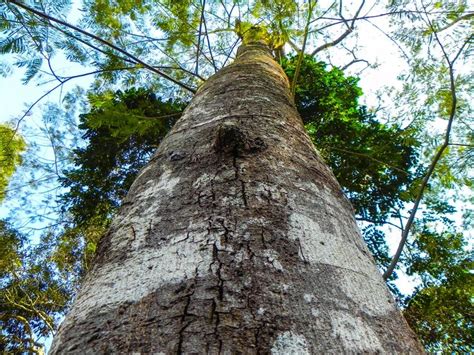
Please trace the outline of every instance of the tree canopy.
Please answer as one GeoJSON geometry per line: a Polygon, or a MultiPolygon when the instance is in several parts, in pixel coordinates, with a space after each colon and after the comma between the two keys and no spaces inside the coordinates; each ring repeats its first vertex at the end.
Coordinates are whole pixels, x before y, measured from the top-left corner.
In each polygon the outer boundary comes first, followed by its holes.
{"type": "Polygon", "coordinates": [[[15,130],[7,125],[0,125],[0,203],[5,197],[5,190],[7,189],[8,183],[16,168],[21,162],[21,154],[25,149],[25,142],[20,136],[16,134],[15,130]]]}
{"type": "Polygon", "coordinates": [[[80,78],[92,78],[89,89],[69,91],[60,105],[45,106],[40,132],[46,141],[29,140],[20,173],[12,179],[11,191],[26,191],[7,195],[18,200],[29,220],[39,220],[41,206],[49,205],[39,231],[33,233],[21,219],[1,222],[0,237],[6,242],[0,258],[2,315],[1,347],[5,351],[37,351],[42,338],[53,331],[83,272],[88,269],[99,241],[134,178],[202,83],[234,58],[239,43],[259,38],[268,42],[289,77],[296,104],[312,141],[334,172],[355,209],[365,239],[411,324],[429,351],[472,351],[472,315],[464,310],[472,308],[472,257],[467,239],[472,221],[472,161],[474,142],[472,126],[472,26],[474,14],[467,1],[438,1],[336,2],[281,0],[227,1],[201,0],[171,1],[87,0],[76,4],[65,0],[29,1],[12,0],[0,2],[0,52],[6,56],[1,71],[3,75],[23,69],[23,82],[48,84],[44,96],[37,98],[14,123],[20,130],[0,125],[0,170],[0,201],[25,148],[29,128],[29,112],[46,97],[80,78]],[[400,85],[379,88],[377,103],[364,106],[358,77],[378,70],[378,64],[362,39],[375,30],[396,50],[405,68],[398,75],[400,85]],[[402,294],[393,283],[399,272],[415,275],[420,280],[412,294],[402,294]],[[388,246],[394,233],[401,235],[399,247],[392,258],[388,246]],[[35,156],[44,144],[51,146],[49,162],[35,156]],[[41,201],[29,197],[33,188],[46,194],[41,201]],[[74,63],[73,69],[63,70],[64,63],[74,63]]]}

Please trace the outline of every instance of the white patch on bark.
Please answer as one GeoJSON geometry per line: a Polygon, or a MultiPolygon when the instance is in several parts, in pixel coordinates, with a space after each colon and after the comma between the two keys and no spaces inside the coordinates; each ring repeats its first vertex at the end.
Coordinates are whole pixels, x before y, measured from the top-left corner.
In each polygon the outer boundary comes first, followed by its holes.
{"type": "MultiPolygon", "coordinates": [[[[79,294],[72,311],[68,316],[67,320],[71,322],[86,318],[90,313],[105,312],[114,309],[123,303],[139,301],[143,297],[165,285],[207,274],[212,260],[212,251],[208,243],[209,237],[206,231],[189,235],[178,243],[169,243],[158,248],[146,248],[130,253],[128,258],[120,262],[103,264],[99,269],[92,270],[79,294]]],[[[176,236],[171,239],[176,240],[180,236],[176,236]]]]}
{"type": "Polygon", "coordinates": [[[367,269],[373,265],[357,254],[361,254],[360,250],[354,246],[353,248],[348,248],[349,241],[344,240],[346,236],[337,223],[334,226],[337,232],[333,233],[324,232],[321,225],[326,221],[316,221],[312,218],[297,212],[290,214],[290,226],[289,235],[290,239],[299,241],[301,245],[300,256],[302,259],[311,263],[321,263],[350,269],[359,272],[364,272],[369,270],[367,269]]]}
{"type": "MultiPolygon", "coordinates": [[[[289,238],[299,242],[300,248],[299,252],[301,259],[314,265],[323,264],[334,266],[340,270],[336,273],[340,278],[339,285],[343,292],[357,304],[361,305],[362,310],[372,315],[383,315],[393,310],[393,305],[391,301],[391,297],[383,284],[381,277],[370,257],[362,252],[365,247],[354,221],[344,205],[329,192],[318,190],[314,185],[305,185],[301,188],[309,191],[323,201],[326,208],[327,220],[311,216],[311,211],[302,211],[295,202],[292,203],[294,212],[289,217],[289,238]],[[324,225],[329,222],[332,225],[324,225]]],[[[296,201],[296,197],[291,200],[296,201]]]]}
{"type": "Polygon", "coordinates": [[[157,180],[149,180],[144,184],[144,188],[134,196],[133,204],[126,212],[122,212],[118,217],[113,220],[111,227],[114,232],[112,243],[112,250],[119,250],[130,247],[133,250],[138,250],[144,245],[146,236],[152,222],[155,226],[159,221],[161,216],[156,216],[156,212],[164,201],[163,196],[170,196],[180,180],[178,177],[171,177],[172,171],[166,168],[157,180]],[[144,206],[146,206],[145,210],[138,210],[144,206]]]}
{"type": "Polygon", "coordinates": [[[383,347],[374,331],[361,319],[340,311],[335,311],[337,312],[331,313],[332,337],[341,339],[343,345],[346,351],[351,352],[366,352],[371,353],[382,352],[384,351],[383,347]]]}
{"type": "Polygon", "coordinates": [[[189,128],[195,128],[212,123],[218,121],[226,119],[230,118],[229,117],[228,113],[223,115],[217,115],[214,117],[208,120],[199,122],[200,123],[195,124],[189,128]]]}
{"type": "Polygon", "coordinates": [[[234,261],[236,265],[240,265],[244,259],[246,259],[245,255],[243,251],[239,251],[234,254],[234,261]]]}
{"type": "Polygon", "coordinates": [[[152,164],[148,164],[144,166],[139,172],[134,181],[134,182],[138,180],[137,179],[147,171],[154,167],[154,165],[152,164]]]}
{"type": "Polygon", "coordinates": [[[304,294],[304,296],[303,297],[306,302],[309,303],[313,300],[314,296],[311,294],[304,294]]]}
{"type": "Polygon", "coordinates": [[[262,256],[267,259],[268,263],[272,265],[275,269],[281,272],[285,271],[284,270],[282,264],[277,260],[277,256],[279,255],[276,251],[268,249],[266,249],[261,252],[262,256]]]}
{"type": "Polygon", "coordinates": [[[270,260],[270,261],[275,269],[276,269],[281,272],[285,271],[284,270],[283,267],[279,261],[275,259],[274,260],[270,260]]]}
{"type": "MultiPolygon", "coordinates": [[[[255,189],[257,194],[254,196],[260,203],[264,204],[268,203],[269,196],[273,201],[277,201],[283,204],[287,204],[286,203],[288,192],[283,188],[270,185],[264,183],[260,183],[255,189]]],[[[276,170],[280,170],[282,168],[273,168],[276,170]]],[[[269,223],[265,221],[264,223],[269,223]]]]}
{"type": "Polygon", "coordinates": [[[194,189],[197,189],[208,184],[211,179],[211,176],[205,173],[204,173],[195,180],[192,185],[194,189]]]}
{"type": "Polygon", "coordinates": [[[272,347],[271,352],[274,355],[310,355],[310,351],[308,349],[308,344],[304,336],[292,333],[294,332],[287,331],[281,334],[279,334],[272,347]]]}
{"type": "Polygon", "coordinates": [[[395,308],[393,299],[390,293],[386,290],[386,286],[382,280],[383,279],[370,279],[365,275],[357,273],[349,272],[346,270],[341,270],[338,272],[340,279],[339,285],[344,293],[344,294],[361,307],[361,310],[368,314],[373,316],[382,315],[393,310],[395,308]]]}
{"type": "Polygon", "coordinates": [[[178,184],[180,179],[178,177],[172,178],[170,177],[172,172],[171,170],[164,170],[159,179],[157,184],[155,180],[150,180],[145,183],[146,189],[140,192],[140,193],[137,197],[143,198],[144,197],[154,197],[156,198],[160,196],[160,194],[171,195],[175,186],[178,184]]]}
{"type": "Polygon", "coordinates": [[[265,309],[261,307],[257,310],[257,314],[259,315],[263,315],[265,313],[265,309]]]}

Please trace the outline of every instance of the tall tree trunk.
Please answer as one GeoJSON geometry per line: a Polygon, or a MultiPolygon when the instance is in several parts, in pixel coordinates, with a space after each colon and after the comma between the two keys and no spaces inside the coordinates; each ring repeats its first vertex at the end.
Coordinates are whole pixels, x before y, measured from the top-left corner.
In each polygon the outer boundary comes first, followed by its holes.
{"type": "Polygon", "coordinates": [[[157,152],[135,181],[108,233],[101,241],[94,266],[86,277],[78,296],[55,338],[52,353],[152,352],[157,353],[258,353],[295,354],[357,352],[420,352],[419,344],[399,312],[358,232],[352,209],[331,172],[315,151],[292,101],[286,76],[264,45],[255,43],[240,48],[236,61],[216,74],[203,85],[179,121],[161,144],[157,152]]]}

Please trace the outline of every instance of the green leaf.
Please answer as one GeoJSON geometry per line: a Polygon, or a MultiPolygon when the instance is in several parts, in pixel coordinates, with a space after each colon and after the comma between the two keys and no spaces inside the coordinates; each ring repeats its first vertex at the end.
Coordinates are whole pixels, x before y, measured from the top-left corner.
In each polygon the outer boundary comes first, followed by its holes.
{"type": "Polygon", "coordinates": [[[26,145],[22,137],[17,134],[14,129],[4,124],[0,124],[0,203],[5,197],[8,183],[16,168],[22,162],[21,153],[26,149],[26,145]]]}

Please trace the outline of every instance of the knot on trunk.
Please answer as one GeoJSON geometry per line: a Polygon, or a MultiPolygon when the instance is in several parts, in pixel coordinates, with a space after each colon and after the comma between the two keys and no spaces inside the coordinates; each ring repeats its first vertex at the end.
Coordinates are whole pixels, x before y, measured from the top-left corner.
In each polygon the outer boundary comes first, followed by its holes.
{"type": "Polygon", "coordinates": [[[224,123],[218,127],[215,141],[213,146],[215,151],[219,153],[224,153],[231,154],[235,156],[242,156],[249,153],[256,153],[267,148],[266,144],[261,137],[251,138],[250,136],[234,123],[224,123]]]}

